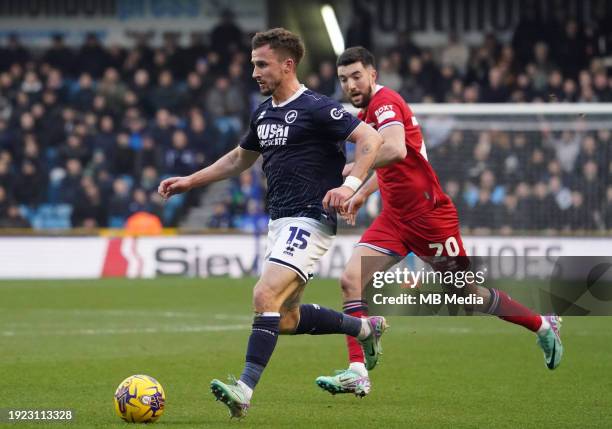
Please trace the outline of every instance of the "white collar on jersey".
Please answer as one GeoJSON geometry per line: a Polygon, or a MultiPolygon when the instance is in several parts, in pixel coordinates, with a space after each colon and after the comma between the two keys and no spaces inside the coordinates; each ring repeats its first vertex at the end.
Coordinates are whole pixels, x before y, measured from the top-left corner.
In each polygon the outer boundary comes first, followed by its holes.
{"type": "Polygon", "coordinates": [[[380,89],[384,88],[384,86],[382,85],[376,84],[375,86],[374,93],[372,95],[376,94],[380,89]]]}
{"type": "Polygon", "coordinates": [[[301,84],[299,88],[293,95],[283,102],[278,104],[278,105],[274,103],[273,98],[272,101],[272,107],[284,107],[284,106],[298,98],[302,93],[308,89],[305,85],[301,84]]]}

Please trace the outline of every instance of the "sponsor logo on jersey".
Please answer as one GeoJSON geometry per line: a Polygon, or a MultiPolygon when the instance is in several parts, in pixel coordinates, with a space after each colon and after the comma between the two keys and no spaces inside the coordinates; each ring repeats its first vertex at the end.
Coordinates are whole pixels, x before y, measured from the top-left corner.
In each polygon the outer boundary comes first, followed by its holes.
{"type": "Polygon", "coordinates": [[[290,127],[286,125],[270,123],[265,124],[257,125],[257,133],[261,147],[274,146],[282,146],[286,145],[288,135],[290,127]]]}
{"type": "Polygon", "coordinates": [[[345,108],[341,107],[343,108],[332,108],[330,111],[330,115],[332,119],[337,120],[341,119],[346,112],[345,108]]]}
{"type": "Polygon", "coordinates": [[[287,112],[285,116],[285,122],[288,124],[290,124],[294,122],[297,118],[298,114],[296,110],[291,110],[287,112]]]}
{"type": "Polygon", "coordinates": [[[393,118],[397,115],[396,114],[394,110],[393,105],[384,105],[380,107],[374,112],[376,118],[379,125],[386,120],[393,118]]]}

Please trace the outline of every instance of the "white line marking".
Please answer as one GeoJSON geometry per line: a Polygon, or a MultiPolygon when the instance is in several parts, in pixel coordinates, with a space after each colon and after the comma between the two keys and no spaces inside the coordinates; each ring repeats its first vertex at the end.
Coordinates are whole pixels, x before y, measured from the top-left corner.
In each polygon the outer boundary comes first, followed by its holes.
{"type": "Polygon", "coordinates": [[[63,336],[96,335],[120,335],[143,334],[178,333],[194,333],[211,332],[238,331],[250,329],[251,325],[245,324],[237,324],[233,325],[200,325],[188,326],[166,327],[126,328],[112,329],[114,328],[100,329],[55,330],[53,331],[25,331],[21,332],[11,331],[0,331],[0,336],[6,337],[23,336],[63,336]]]}

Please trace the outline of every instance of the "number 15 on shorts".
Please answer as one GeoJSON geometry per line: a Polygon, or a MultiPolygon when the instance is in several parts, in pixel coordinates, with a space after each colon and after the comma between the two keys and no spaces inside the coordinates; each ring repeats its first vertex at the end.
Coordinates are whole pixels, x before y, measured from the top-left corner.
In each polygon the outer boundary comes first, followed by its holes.
{"type": "Polygon", "coordinates": [[[292,246],[298,249],[304,249],[308,246],[307,238],[311,236],[310,232],[292,225],[289,229],[290,231],[290,235],[287,241],[287,246],[292,246]]]}

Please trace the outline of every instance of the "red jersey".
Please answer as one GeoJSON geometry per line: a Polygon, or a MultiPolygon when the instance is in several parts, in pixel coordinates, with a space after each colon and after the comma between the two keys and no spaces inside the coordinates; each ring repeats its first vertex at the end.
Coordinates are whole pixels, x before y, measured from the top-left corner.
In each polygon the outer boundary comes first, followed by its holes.
{"type": "Polygon", "coordinates": [[[450,200],[443,191],[436,175],[428,160],[422,134],[418,123],[411,110],[403,99],[397,92],[385,87],[378,86],[366,109],[359,112],[358,118],[379,130],[389,126],[403,126],[405,135],[405,142],[407,149],[407,155],[403,160],[377,169],[377,177],[383,203],[383,211],[395,219],[405,221],[421,215],[450,200]]]}

